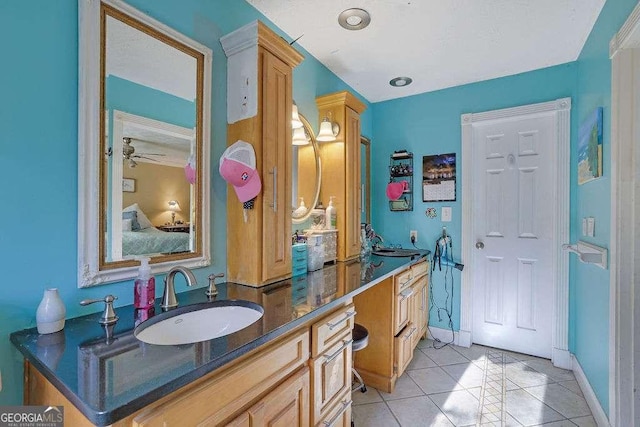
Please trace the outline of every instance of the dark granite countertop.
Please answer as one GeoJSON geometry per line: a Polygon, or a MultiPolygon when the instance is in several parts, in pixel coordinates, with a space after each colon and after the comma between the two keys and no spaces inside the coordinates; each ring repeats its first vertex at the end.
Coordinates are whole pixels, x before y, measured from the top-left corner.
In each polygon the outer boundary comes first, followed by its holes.
{"type": "MultiPolygon", "coordinates": [[[[342,303],[428,255],[428,250],[415,257],[381,257],[373,255],[365,260],[326,266],[322,269],[259,288],[250,287],[227,282],[219,285],[217,300],[240,299],[256,302],[264,308],[264,315],[259,321],[235,333],[208,341],[185,345],[161,346],[143,343],[134,337],[133,330],[142,320],[161,312],[158,299],[155,308],[148,311],[136,310],[132,305],[115,307],[120,320],[108,331],[97,322],[101,312],[66,320],[65,330],[53,334],[41,335],[33,328],[11,333],[10,339],[28,361],[50,381],[95,425],[109,425],[127,416],[183,386],[223,366],[238,357],[330,311],[342,303]],[[350,284],[347,277],[357,277],[355,269],[359,272],[360,282],[350,284]]],[[[194,290],[177,294],[180,306],[207,301],[204,291],[207,287],[200,287],[194,290]]]]}

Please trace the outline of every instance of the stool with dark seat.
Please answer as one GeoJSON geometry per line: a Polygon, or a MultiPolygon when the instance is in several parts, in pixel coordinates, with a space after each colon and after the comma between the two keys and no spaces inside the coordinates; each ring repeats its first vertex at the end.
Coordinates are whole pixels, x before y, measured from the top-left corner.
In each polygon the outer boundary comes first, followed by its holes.
{"type": "MultiPolygon", "coordinates": [[[[365,348],[368,344],[368,339],[369,335],[368,331],[365,327],[361,325],[356,323],[352,332],[353,343],[352,344],[352,351],[356,352],[365,348]]],[[[358,372],[356,371],[355,367],[352,367],[353,374],[357,379],[359,383],[357,386],[352,388],[352,390],[356,390],[358,387],[364,394],[367,390],[367,389],[362,378],[358,372]]]]}

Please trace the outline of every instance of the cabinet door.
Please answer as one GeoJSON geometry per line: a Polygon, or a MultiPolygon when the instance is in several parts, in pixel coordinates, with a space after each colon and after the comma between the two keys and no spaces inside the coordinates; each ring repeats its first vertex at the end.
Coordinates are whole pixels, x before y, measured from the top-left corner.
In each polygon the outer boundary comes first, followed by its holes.
{"type": "Polygon", "coordinates": [[[412,286],[412,294],[409,299],[410,312],[409,316],[409,320],[411,324],[413,324],[417,331],[411,335],[411,346],[412,350],[416,347],[419,341],[420,337],[419,331],[422,323],[421,298],[421,294],[422,286],[419,280],[412,286]]]}
{"type": "Polygon", "coordinates": [[[282,384],[269,393],[256,404],[227,424],[227,427],[259,427],[263,426],[296,427],[301,427],[309,425],[309,369],[305,367],[293,375],[282,384]]]}
{"type": "Polygon", "coordinates": [[[346,215],[346,230],[339,230],[346,233],[345,245],[346,247],[345,259],[350,259],[358,256],[360,252],[360,237],[361,203],[360,191],[361,173],[360,136],[360,118],[358,113],[347,107],[346,110],[345,123],[347,128],[345,133],[346,139],[345,144],[346,166],[346,192],[345,197],[346,213],[341,213],[346,215]]]}
{"type": "Polygon", "coordinates": [[[427,332],[428,322],[429,318],[428,299],[428,275],[423,276],[419,281],[420,285],[419,306],[420,314],[421,312],[419,327],[419,337],[425,337],[427,332]]]}
{"type": "Polygon", "coordinates": [[[320,420],[325,418],[327,414],[341,397],[351,390],[352,368],[352,346],[351,334],[344,337],[341,341],[326,350],[326,352],[313,359],[311,364],[312,370],[312,384],[311,391],[312,395],[313,413],[312,425],[316,425],[320,420]]]}
{"type": "Polygon", "coordinates": [[[288,65],[266,51],[263,51],[263,70],[262,103],[263,125],[262,129],[263,139],[262,155],[263,217],[262,282],[291,275],[291,246],[290,241],[291,219],[291,176],[290,169],[292,153],[291,142],[291,107],[292,103],[291,84],[292,69],[288,65]]]}

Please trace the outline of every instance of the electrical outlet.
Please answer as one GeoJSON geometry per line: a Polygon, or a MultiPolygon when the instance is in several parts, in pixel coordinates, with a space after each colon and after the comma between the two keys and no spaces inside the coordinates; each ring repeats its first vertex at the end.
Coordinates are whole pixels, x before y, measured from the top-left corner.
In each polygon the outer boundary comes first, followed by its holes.
{"type": "Polygon", "coordinates": [[[410,241],[415,244],[417,241],[417,239],[418,235],[417,230],[411,230],[410,233],[410,241]]]}

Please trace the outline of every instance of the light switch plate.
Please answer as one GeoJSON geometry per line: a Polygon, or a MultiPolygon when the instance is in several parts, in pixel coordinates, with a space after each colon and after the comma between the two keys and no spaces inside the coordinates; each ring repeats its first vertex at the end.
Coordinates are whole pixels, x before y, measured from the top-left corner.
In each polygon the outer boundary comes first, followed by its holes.
{"type": "Polygon", "coordinates": [[[582,219],[582,236],[587,236],[587,218],[585,217],[583,218],[582,219]]]}
{"type": "Polygon", "coordinates": [[[588,217],[587,220],[587,236],[592,237],[596,236],[595,235],[595,218],[593,217],[588,217]]]}
{"type": "Polygon", "coordinates": [[[452,220],[452,208],[450,207],[442,207],[442,211],[441,216],[443,222],[451,222],[452,220]]]}

